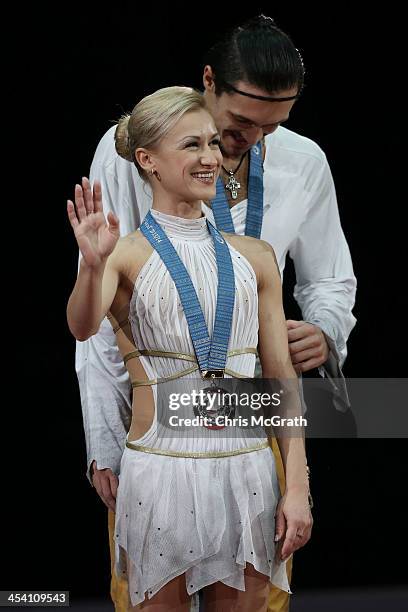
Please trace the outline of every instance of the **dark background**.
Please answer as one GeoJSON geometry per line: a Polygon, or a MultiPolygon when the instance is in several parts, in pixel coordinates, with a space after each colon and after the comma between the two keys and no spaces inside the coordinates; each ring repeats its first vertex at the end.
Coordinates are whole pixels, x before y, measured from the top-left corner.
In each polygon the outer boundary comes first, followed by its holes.
{"type": "MultiPolygon", "coordinates": [[[[270,2],[264,5],[251,3],[248,10],[231,5],[194,3],[164,7],[156,2],[139,9],[135,3],[98,4],[86,3],[55,7],[16,8],[16,16],[4,26],[14,34],[9,51],[19,104],[5,121],[14,134],[13,169],[18,171],[12,187],[13,211],[19,230],[7,257],[15,282],[12,317],[6,319],[6,328],[21,330],[15,356],[19,374],[15,383],[4,380],[14,389],[4,414],[15,416],[12,428],[5,429],[4,532],[2,589],[68,589],[76,596],[108,596],[109,568],[106,510],[85,477],[85,450],[80,403],[74,367],[74,342],[65,323],[65,306],[76,276],[77,248],[66,215],[66,198],[72,198],[74,184],[87,175],[97,142],[123,111],[131,110],[138,99],[160,87],[177,84],[201,86],[202,53],[224,29],[263,10],[291,35],[306,64],[306,87],[286,126],[315,140],[327,154],[335,180],[342,223],[351,251],[358,281],[357,303],[354,312],[359,321],[349,340],[349,356],[343,372],[350,377],[401,377],[406,375],[404,335],[405,233],[401,218],[404,193],[399,187],[397,146],[404,117],[401,89],[405,80],[400,76],[397,25],[401,18],[389,4],[386,12],[359,14],[332,5],[328,8],[270,2]]],[[[313,540],[295,556],[293,589],[394,585],[406,583],[406,560],[402,554],[405,537],[406,440],[310,440],[308,445],[316,510],[313,540]]],[[[293,273],[290,263],[285,274],[285,305],[288,318],[299,317],[291,296],[293,273]]]]}

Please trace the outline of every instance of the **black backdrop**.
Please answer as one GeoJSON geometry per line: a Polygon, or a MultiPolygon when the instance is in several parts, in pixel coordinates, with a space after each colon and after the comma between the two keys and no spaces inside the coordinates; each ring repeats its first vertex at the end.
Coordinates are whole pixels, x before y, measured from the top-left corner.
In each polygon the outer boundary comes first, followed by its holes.
{"type": "MultiPolygon", "coordinates": [[[[17,7],[17,16],[7,23],[13,34],[9,59],[21,58],[12,67],[19,103],[5,119],[5,127],[11,127],[16,151],[11,163],[17,175],[4,211],[3,228],[8,229],[7,210],[12,212],[18,228],[4,262],[6,271],[11,266],[14,282],[11,316],[5,320],[6,329],[19,329],[16,358],[18,376],[4,414],[15,417],[11,428],[4,429],[5,446],[3,589],[70,589],[73,595],[108,595],[109,575],[106,511],[85,478],[85,451],[80,404],[73,363],[75,344],[66,327],[65,306],[76,275],[76,248],[66,216],[66,198],[72,197],[74,184],[87,174],[98,140],[123,110],[130,110],[139,98],[160,87],[179,83],[201,87],[202,51],[229,26],[263,10],[290,34],[303,55],[307,71],[305,92],[295,107],[287,127],[316,140],[328,156],[336,184],[343,228],[349,243],[358,280],[357,325],[351,336],[345,374],[356,377],[405,376],[404,321],[403,231],[396,156],[401,108],[396,25],[402,16],[392,13],[357,15],[332,6],[330,11],[271,2],[264,6],[251,3],[250,9],[197,4],[139,7],[134,3],[99,4],[91,2],[63,7],[17,7]]],[[[406,483],[405,440],[312,440],[308,443],[316,509],[313,541],[295,556],[294,589],[396,584],[407,582],[401,550],[405,530],[403,496],[406,483]]],[[[291,296],[293,273],[289,262],[285,277],[285,304],[288,318],[298,316],[291,296]]]]}

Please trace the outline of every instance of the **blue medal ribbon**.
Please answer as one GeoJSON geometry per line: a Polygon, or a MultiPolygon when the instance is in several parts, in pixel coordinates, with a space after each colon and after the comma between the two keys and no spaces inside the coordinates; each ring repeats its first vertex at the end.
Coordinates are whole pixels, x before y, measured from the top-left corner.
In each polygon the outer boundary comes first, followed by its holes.
{"type": "MultiPolygon", "coordinates": [[[[262,149],[261,142],[259,142],[251,148],[250,161],[248,191],[248,200],[246,220],[245,235],[260,238],[262,229],[263,211],[263,170],[262,149]]],[[[218,230],[230,233],[235,233],[230,207],[226,195],[223,181],[219,176],[216,186],[216,196],[211,202],[211,206],[216,224],[218,230]]]]}
{"type": "Polygon", "coordinates": [[[201,372],[212,370],[225,370],[228,346],[230,337],[235,296],[235,283],[233,266],[228,245],[217,229],[207,219],[207,226],[212,237],[215,250],[218,275],[217,300],[213,333],[211,340],[200,303],[190,276],[174,247],[163,229],[149,211],[140,227],[141,231],[158,254],[167,268],[176,286],[187,321],[197,360],[201,372]]]}

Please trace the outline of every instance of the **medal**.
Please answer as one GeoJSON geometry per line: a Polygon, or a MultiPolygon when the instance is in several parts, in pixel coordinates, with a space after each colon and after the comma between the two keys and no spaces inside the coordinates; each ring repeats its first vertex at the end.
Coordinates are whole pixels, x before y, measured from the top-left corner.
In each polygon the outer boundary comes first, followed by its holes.
{"type": "Polygon", "coordinates": [[[215,386],[207,387],[202,391],[205,398],[203,401],[197,401],[193,403],[193,408],[195,416],[202,418],[205,422],[203,424],[205,428],[218,430],[225,428],[225,418],[234,418],[236,405],[234,400],[226,395],[227,391],[221,387],[215,386]]]}
{"type": "Polygon", "coordinates": [[[223,372],[215,370],[202,372],[203,378],[212,378],[211,386],[202,390],[201,395],[203,398],[193,403],[194,414],[199,417],[206,420],[204,426],[209,429],[223,429],[225,426],[225,419],[235,417],[236,402],[226,390],[215,383],[216,375],[219,372],[221,377],[223,377],[223,372]]]}

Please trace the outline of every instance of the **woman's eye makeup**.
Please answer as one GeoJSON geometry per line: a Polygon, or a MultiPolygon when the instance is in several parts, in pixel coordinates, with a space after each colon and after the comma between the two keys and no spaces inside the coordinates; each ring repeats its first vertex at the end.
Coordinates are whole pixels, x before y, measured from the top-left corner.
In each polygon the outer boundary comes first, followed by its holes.
{"type": "MultiPolygon", "coordinates": [[[[200,146],[198,142],[194,141],[192,141],[185,144],[185,148],[195,147],[199,147],[200,146]]],[[[212,145],[219,146],[220,144],[220,140],[219,138],[215,138],[209,143],[212,145]]]]}

